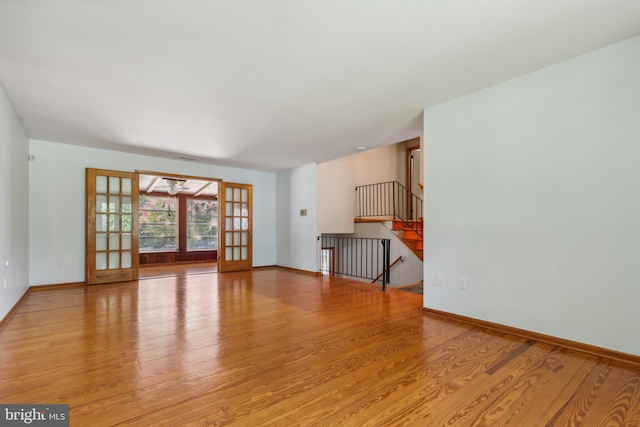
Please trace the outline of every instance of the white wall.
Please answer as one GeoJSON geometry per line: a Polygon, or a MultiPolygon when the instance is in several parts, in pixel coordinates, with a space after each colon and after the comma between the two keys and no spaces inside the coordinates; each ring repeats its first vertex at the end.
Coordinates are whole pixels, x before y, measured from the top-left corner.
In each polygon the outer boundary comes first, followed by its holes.
{"type": "Polygon", "coordinates": [[[404,156],[404,149],[398,148],[398,144],[393,144],[331,161],[317,164],[317,187],[318,233],[353,233],[356,214],[356,201],[355,190],[356,186],[392,181],[398,181],[402,183],[406,180],[404,169],[400,170],[401,161],[399,157],[404,156]]]}
{"type": "Polygon", "coordinates": [[[30,281],[32,285],[77,282],[84,282],[85,206],[85,168],[95,168],[126,171],[144,170],[217,178],[230,182],[253,184],[253,266],[276,265],[275,206],[275,174],[182,161],[116,152],[34,140],[30,140],[30,153],[36,157],[35,161],[29,163],[29,183],[30,269],[30,281]],[[61,266],[55,267],[56,259],[61,266]]]}
{"type": "Polygon", "coordinates": [[[0,183],[0,249],[0,319],[4,318],[11,309],[25,293],[29,286],[29,256],[28,241],[29,235],[27,213],[29,208],[28,201],[28,137],[20,119],[15,112],[2,87],[0,87],[0,183]],[[5,268],[5,261],[9,263],[5,268]]]}
{"type": "Polygon", "coordinates": [[[426,235],[425,246],[425,306],[640,356],[640,308],[640,36],[429,109],[424,114],[426,235]],[[443,287],[433,284],[436,272],[446,275],[443,287]],[[460,276],[468,278],[468,290],[459,290],[457,283],[460,276]]]}
{"type": "Polygon", "coordinates": [[[277,265],[312,272],[318,271],[318,263],[317,259],[318,253],[316,240],[317,236],[316,225],[317,212],[316,203],[316,164],[311,164],[279,173],[276,177],[276,193],[277,265]],[[307,215],[302,217],[299,210],[306,209],[307,215]]]}

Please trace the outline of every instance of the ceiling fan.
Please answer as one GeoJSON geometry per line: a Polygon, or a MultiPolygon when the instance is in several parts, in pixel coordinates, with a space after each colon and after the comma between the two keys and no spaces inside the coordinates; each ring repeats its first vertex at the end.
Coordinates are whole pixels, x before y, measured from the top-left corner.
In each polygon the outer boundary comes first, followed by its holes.
{"type": "Polygon", "coordinates": [[[171,195],[175,195],[182,190],[187,190],[190,188],[184,186],[186,182],[185,180],[181,180],[170,178],[164,178],[166,184],[159,187],[166,188],[168,193],[171,195]]]}

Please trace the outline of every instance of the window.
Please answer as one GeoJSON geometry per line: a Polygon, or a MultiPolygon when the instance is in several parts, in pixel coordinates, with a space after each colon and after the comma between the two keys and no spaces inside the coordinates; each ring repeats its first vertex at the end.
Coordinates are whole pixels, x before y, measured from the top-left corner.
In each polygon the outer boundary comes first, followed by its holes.
{"type": "Polygon", "coordinates": [[[140,195],[139,202],[139,248],[140,252],[160,251],[175,251],[178,249],[177,238],[178,234],[177,215],[177,201],[176,197],[140,195]]]}
{"type": "Polygon", "coordinates": [[[218,248],[218,203],[216,200],[196,199],[187,199],[187,204],[186,208],[187,212],[187,250],[210,250],[218,248]]]}

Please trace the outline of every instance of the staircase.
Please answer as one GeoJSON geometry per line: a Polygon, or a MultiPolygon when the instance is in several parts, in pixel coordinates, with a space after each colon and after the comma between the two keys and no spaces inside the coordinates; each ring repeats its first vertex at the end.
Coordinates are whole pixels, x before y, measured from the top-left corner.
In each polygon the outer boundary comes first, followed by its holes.
{"type": "Polygon", "coordinates": [[[384,224],[388,228],[423,262],[423,221],[412,221],[394,220],[370,218],[355,218],[354,222],[359,223],[375,222],[384,224]]]}
{"type": "Polygon", "coordinates": [[[420,260],[423,260],[423,221],[411,221],[393,220],[384,222],[403,242],[420,260]]]}
{"type": "Polygon", "coordinates": [[[356,186],[357,211],[356,222],[377,221],[382,222],[396,234],[404,243],[419,259],[423,261],[423,238],[424,234],[423,211],[423,200],[396,181],[378,183],[360,186],[356,186]]]}

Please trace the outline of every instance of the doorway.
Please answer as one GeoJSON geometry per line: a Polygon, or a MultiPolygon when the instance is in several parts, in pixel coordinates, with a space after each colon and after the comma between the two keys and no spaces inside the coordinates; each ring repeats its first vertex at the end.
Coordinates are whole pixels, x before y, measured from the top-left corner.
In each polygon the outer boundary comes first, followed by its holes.
{"type": "Polygon", "coordinates": [[[334,248],[332,247],[323,247],[321,249],[320,270],[323,275],[329,275],[333,276],[335,271],[334,248]]]}
{"type": "MultiPolygon", "coordinates": [[[[421,154],[420,145],[415,145],[411,146],[408,146],[406,150],[406,186],[409,191],[418,198],[422,199],[422,189],[420,180],[421,168],[421,154]]],[[[408,197],[408,212],[410,213],[409,218],[415,221],[420,219],[422,212],[418,212],[415,208],[413,201],[415,197],[408,197]]]]}
{"type": "Polygon", "coordinates": [[[218,199],[220,180],[200,177],[144,171],[139,171],[139,239],[140,265],[156,265],[201,262],[207,261],[216,262],[218,258],[218,241],[219,237],[218,222],[218,199]]]}

